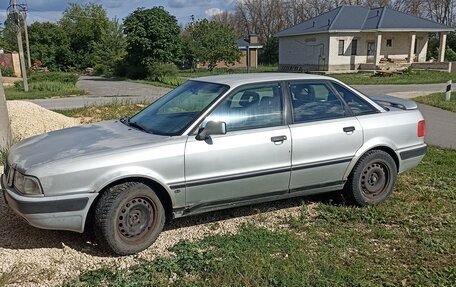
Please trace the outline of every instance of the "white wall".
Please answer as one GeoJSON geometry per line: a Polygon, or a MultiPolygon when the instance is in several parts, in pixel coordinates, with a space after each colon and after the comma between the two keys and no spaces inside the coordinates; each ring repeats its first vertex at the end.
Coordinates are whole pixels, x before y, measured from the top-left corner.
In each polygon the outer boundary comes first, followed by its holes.
{"type": "Polygon", "coordinates": [[[328,44],[329,34],[315,34],[313,35],[308,35],[284,37],[279,37],[279,65],[316,65],[325,66],[327,65],[328,51],[328,44]]]}

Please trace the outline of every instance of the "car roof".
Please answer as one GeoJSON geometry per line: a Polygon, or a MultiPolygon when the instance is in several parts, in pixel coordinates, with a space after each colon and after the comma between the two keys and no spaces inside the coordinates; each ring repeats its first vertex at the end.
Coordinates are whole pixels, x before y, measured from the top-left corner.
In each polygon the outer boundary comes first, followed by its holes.
{"type": "Polygon", "coordinates": [[[333,80],[333,78],[317,75],[312,74],[294,73],[250,73],[248,74],[245,73],[241,74],[231,74],[223,75],[209,76],[192,79],[191,80],[210,82],[228,85],[232,87],[238,86],[246,84],[251,84],[263,82],[280,81],[303,80],[333,80]]]}

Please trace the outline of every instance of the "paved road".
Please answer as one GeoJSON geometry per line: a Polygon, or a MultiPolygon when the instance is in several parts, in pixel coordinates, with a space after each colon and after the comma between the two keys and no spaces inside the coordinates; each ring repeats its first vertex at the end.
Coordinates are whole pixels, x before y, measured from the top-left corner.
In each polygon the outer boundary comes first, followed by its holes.
{"type": "Polygon", "coordinates": [[[445,91],[446,87],[445,83],[441,84],[425,84],[401,85],[354,85],[353,87],[357,89],[367,95],[386,95],[399,97],[404,98],[413,98],[418,96],[427,95],[432,93],[441,92],[445,91]]]}
{"type": "Polygon", "coordinates": [[[170,90],[171,89],[156,87],[150,85],[130,82],[126,81],[112,80],[100,77],[92,77],[82,76],[76,84],[78,88],[79,88],[89,93],[90,95],[64,98],[46,99],[29,100],[30,101],[43,107],[52,110],[77,108],[92,105],[100,105],[110,103],[114,101],[123,102],[130,102],[134,103],[139,102],[150,102],[158,98],[170,90]]]}
{"type": "MultiPolygon", "coordinates": [[[[149,85],[123,81],[109,80],[99,77],[81,77],[77,84],[77,86],[91,94],[87,96],[53,99],[48,99],[32,100],[30,101],[49,109],[64,109],[82,107],[89,105],[102,104],[109,103],[113,101],[141,102],[154,100],[170,90],[149,85]]],[[[418,105],[425,118],[427,125],[427,142],[434,145],[451,148],[456,148],[456,113],[446,111],[436,108],[423,105],[418,105]]],[[[445,90],[445,84],[428,84],[424,85],[359,85],[354,87],[367,95],[389,95],[404,98],[409,98],[441,91],[445,90]]]]}

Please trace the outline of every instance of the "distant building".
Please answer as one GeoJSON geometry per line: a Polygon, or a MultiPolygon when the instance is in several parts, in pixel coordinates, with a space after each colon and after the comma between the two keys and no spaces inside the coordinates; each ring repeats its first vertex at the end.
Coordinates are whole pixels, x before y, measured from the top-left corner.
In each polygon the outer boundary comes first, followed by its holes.
{"type": "Polygon", "coordinates": [[[21,72],[19,58],[19,54],[16,52],[11,52],[7,53],[0,53],[0,66],[4,67],[5,68],[9,68],[13,69],[13,71],[16,77],[22,77],[21,72]]]}
{"type": "Polygon", "coordinates": [[[416,62],[426,62],[429,33],[434,32],[440,32],[440,52],[437,62],[444,62],[447,33],[455,29],[442,24],[384,7],[374,8],[367,8],[359,6],[341,6],[335,9],[282,31],[276,34],[279,38],[279,70],[286,71],[328,71],[370,69],[376,69],[378,65],[386,63],[403,63],[410,64],[416,62]]]}
{"type": "MultiPolygon", "coordinates": [[[[250,34],[247,39],[242,38],[237,40],[237,46],[240,51],[241,49],[241,57],[239,61],[234,64],[229,64],[227,65],[223,62],[218,62],[216,68],[247,68],[247,67],[255,69],[258,65],[258,50],[264,47],[258,43],[258,36],[254,34],[250,34]]],[[[207,65],[198,64],[196,68],[203,68],[207,67],[207,65]]]]}

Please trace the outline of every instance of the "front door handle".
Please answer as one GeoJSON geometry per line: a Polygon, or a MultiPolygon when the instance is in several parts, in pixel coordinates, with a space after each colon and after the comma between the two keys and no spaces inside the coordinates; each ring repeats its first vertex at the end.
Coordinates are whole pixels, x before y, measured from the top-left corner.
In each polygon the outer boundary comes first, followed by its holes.
{"type": "Polygon", "coordinates": [[[351,127],[345,127],[344,126],[343,131],[347,133],[355,131],[355,127],[353,126],[349,126],[351,127]]]}
{"type": "Polygon", "coordinates": [[[281,136],[277,136],[271,137],[271,141],[274,142],[282,142],[286,140],[287,140],[287,136],[283,135],[281,136]]]}

